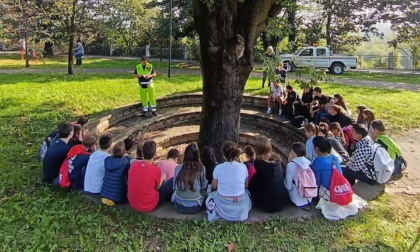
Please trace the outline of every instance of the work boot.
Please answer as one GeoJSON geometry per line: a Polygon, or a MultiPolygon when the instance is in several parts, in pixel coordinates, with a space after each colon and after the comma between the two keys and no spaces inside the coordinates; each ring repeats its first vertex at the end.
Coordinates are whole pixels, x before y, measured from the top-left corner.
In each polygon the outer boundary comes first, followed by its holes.
{"type": "Polygon", "coordinates": [[[147,116],[147,112],[144,111],[142,115],[142,117],[146,118],[147,116]]]}
{"type": "Polygon", "coordinates": [[[152,116],[155,117],[159,116],[158,115],[156,112],[152,112],[152,116]]]}

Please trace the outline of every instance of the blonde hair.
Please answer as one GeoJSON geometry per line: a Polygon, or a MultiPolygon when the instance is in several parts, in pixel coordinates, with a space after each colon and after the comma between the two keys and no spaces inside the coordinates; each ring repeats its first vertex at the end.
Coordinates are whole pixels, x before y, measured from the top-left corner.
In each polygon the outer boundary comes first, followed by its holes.
{"type": "Polygon", "coordinates": [[[273,46],[268,46],[266,50],[266,53],[270,55],[274,55],[275,54],[273,46]]]}
{"type": "Polygon", "coordinates": [[[346,114],[346,111],[342,106],[338,105],[333,105],[331,108],[336,112],[338,113],[336,114],[346,114]]]}
{"type": "Polygon", "coordinates": [[[267,137],[263,136],[257,136],[255,140],[255,146],[254,146],[256,157],[266,156],[272,152],[272,146],[270,141],[267,137]]]}
{"type": "Polygon", "coordinates": [[[312,123],[305,125],[304,128],[306,132],[312,132],[315,136],[318,135],[319,128],[318,127],[318,126],[312,123]]]}
{"type": "Polygon", "coordinates": [[[340,137],[343,143],[346,143],[346,140],[340,124],[338,122],[334,122],[330,124],[330,128],[331,132],[333,130],[338,130],[339,134],[338,136],[340,137]]]}

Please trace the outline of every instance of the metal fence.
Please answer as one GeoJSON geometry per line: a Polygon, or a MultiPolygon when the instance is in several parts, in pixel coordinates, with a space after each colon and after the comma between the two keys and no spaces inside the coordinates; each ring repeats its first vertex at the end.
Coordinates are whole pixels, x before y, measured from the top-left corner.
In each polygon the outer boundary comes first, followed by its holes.
{"type": "MultiPolygon", "coordinates": [[[[169,47],[153,47],[149,46],[128,48],[124,47],[115,47],[100,45],[92,45],[94,46],[87,45],[85,48],[85,54],[102,55],[125,56],[132,56],[139,57],[145,55],[154,58],[169,59],[169,47]]],[[[171,58],[181,60],[192,60],[196,59],[196,54],[192,51],[195,49],[188,47],[173,47],[171,51],[171,58]]]]}
{"type": "Polygon", "coordinates": [[[393,53],[388,55],[358,55],[358,60],[359,68],[366,68],[393,69],[415,69],[415,61],[414,57],[408,56],[393,56],[393,53]]]}

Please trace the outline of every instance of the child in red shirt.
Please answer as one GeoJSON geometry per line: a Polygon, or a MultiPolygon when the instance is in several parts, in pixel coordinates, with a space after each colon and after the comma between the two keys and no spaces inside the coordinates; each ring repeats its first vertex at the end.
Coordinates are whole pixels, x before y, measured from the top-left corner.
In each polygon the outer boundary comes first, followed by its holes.
{"type": "Polygon", "coordinates": [[[162,173],[160,169],[152,163],[156,153],[156,143],[152,140],[144,142],[143,149],[143,154],[144,160],[137,160],[133,162],[129,170],[128,177],[128,199],[131,207],[140,212],[150,212],[154,210],[158,204],[169,200],[173,192],[173,178],[163,183],[166,179],[166,175],[162,173]]]}

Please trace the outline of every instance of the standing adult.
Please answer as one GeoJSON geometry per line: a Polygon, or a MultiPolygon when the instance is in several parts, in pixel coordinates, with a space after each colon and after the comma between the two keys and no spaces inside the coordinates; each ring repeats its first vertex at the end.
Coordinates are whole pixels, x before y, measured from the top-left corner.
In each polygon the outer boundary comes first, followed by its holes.
{"type": "MultiPolygon", "coordinates": [[[[272,46],[268,46],[266,50],[265,55],[266,61],[264,65],[264,68],[269,68],[273,67],[274,64],[271,63],[274,62],[275,58],[275,54],[274,49],[272,46]]],[[[262,86],[263,89],[264,87],[264,85],[266,80],[268,76],[268,73],[266,69],[263,73],[262,86]]],[[[270,79],[268,85],[270,88],[270,79]]]]}
{"type": "Polygon", "coordinates": [[[84,48],[81,42],[79,40],[77,43],[77,47],[73,49],[75,51],[74,55],[76,59],[76,64],[77,66],[81,66],[82,64],[82,57],[84,54],[84,48]]]}
{"type": "Polygon", "coordinates": [[[149,103],[151,108],[153,116],[157,116],[156,109],[155,89],[154,88],[153,79],[156,75],[153,65],[147,62],[148,60],[144,55],[141,59],[141,64],[136,65],[136,68],[134,72],[134,77],[137,77],[140,87],[140,97],[142,104],[143,108],[143,112],[142,117],[147,117],[147,113],[149,108],[149,103]]]}
{"type": "Polygon", "coordinates": [[[20,49],[21,60],[22,60],[26,59],[24,58],[25,54],[26,46],[26,41],[23,39],[22,38],[20,49]]]}

